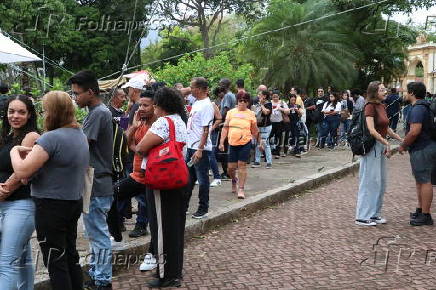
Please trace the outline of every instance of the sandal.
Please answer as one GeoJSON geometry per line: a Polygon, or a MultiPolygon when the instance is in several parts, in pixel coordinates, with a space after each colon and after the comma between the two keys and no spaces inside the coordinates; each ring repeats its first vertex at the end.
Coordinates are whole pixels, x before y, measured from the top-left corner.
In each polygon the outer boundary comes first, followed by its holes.
{"type": "Polygon", "coordinates": [[[238,199],[245,199],[245,194],[243,186],[242,188],[239,188],[238,195],[238,199]]]}
{"type": "Polygon", "coordinates": [[[232,178],[232,193],[237,193],[237,186],[238,180],[237,177],[234,181],[232,178]]]}

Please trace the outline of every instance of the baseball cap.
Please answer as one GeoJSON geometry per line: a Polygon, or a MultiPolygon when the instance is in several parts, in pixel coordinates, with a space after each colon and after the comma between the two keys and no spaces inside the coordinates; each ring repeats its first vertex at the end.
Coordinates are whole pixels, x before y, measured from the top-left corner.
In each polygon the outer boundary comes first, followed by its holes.
{"type": "Polygon", "coordinates": [[[145,84],[143,79],[141,78],[131,78],[127,83],[122,86],[122,88],[128,88],[143,89],[145,84]]]}

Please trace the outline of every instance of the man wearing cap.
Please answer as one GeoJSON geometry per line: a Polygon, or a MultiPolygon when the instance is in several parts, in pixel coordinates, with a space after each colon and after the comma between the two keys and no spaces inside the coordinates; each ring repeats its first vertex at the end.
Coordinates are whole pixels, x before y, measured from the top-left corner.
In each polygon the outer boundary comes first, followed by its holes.
{"type": "Polygon", "coordinates": [[[3,116],[3,111],[4,113],[6,103],[9,97],[8,95],[9,89],[8,85],[4,83],[0,83],[0,118],[4,117],[3,116]]]}
{"type": "Polygon", "coordinates": [[[131,125],[132,124],[135,112],[137,111],[139,107],[138,102],[139,99],[142,91],[145,85],[143,78],[136,77],[129,80],[126,84],[121,87],[124,88],[128,88],[128,95],[129,103],[127,109],[127,110],[129,117],[129,125],[131,125]]]}

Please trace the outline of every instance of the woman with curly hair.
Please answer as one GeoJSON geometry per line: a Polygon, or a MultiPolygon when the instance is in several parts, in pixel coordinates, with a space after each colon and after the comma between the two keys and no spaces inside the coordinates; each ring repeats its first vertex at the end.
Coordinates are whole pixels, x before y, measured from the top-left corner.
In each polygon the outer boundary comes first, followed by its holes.
{"type": "Polygon", "coordinates": [[[9,98],[5,105],[3,114],[3,126],[1,131],[0,144],[0,218],[1,225],[0,250],[0,284],[2,289],[16,289],[17,285],[21,285],[19,289],[33,289],[34,277],[34,271],[32,263],[30,240],[32,234],[35,228],[34,218],[35,210],[35,205],[31,198],[30,190],[30,186],[18,178],[14,172],[11,161],[10,152],[14,146],[19,145],[28,147],[32,147],[39,136],[37,126],[37,116],[33,103],[27,96],[18,96],[9,98]]]}
{"type": "MultiPolygon", "coordinates": [[[[180,287],[181,283],[183,262],[184,237],[186,218],[186,212],[189,200],[189,195],[186,187],[176,189],[155,191],[147,187],[147,204],[150,210],[150,224],[152,244],[154,248],[153,252],[158,254],[159,263],[158,272],[158,279],[149,282],[149,286],[153,288],[164,287],[180,287]]],[[[156,93],[154,98],[155,104],[155,114],[158,118],[152,125],[143,138],[136,146],[136,151],[146,156],[152,148],[169,142],[170,136],[169,122],[166,118],[168,117],[174,124],[175,130],[175,138],[177,142],[187,143],[187,132],[186,125],[182,118],[185,113],[183,101],[179,91],[171,88],[161,88],[156,93]]],[[[146,169],[146,161],[143,161],[143,169],[146,169]]]]}

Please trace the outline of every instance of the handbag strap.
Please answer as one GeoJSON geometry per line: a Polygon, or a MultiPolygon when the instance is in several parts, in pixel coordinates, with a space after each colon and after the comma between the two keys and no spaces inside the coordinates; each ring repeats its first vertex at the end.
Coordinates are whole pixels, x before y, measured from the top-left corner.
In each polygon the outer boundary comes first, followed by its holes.
{"type": "Polygon", "coordinates": [[[167,119],[169,126],[169,136],[170,142],[173,141],[174,143],[175,139],[175,127],[174,123],[172,119],[168,117],[164,117],[167,119]]]}

